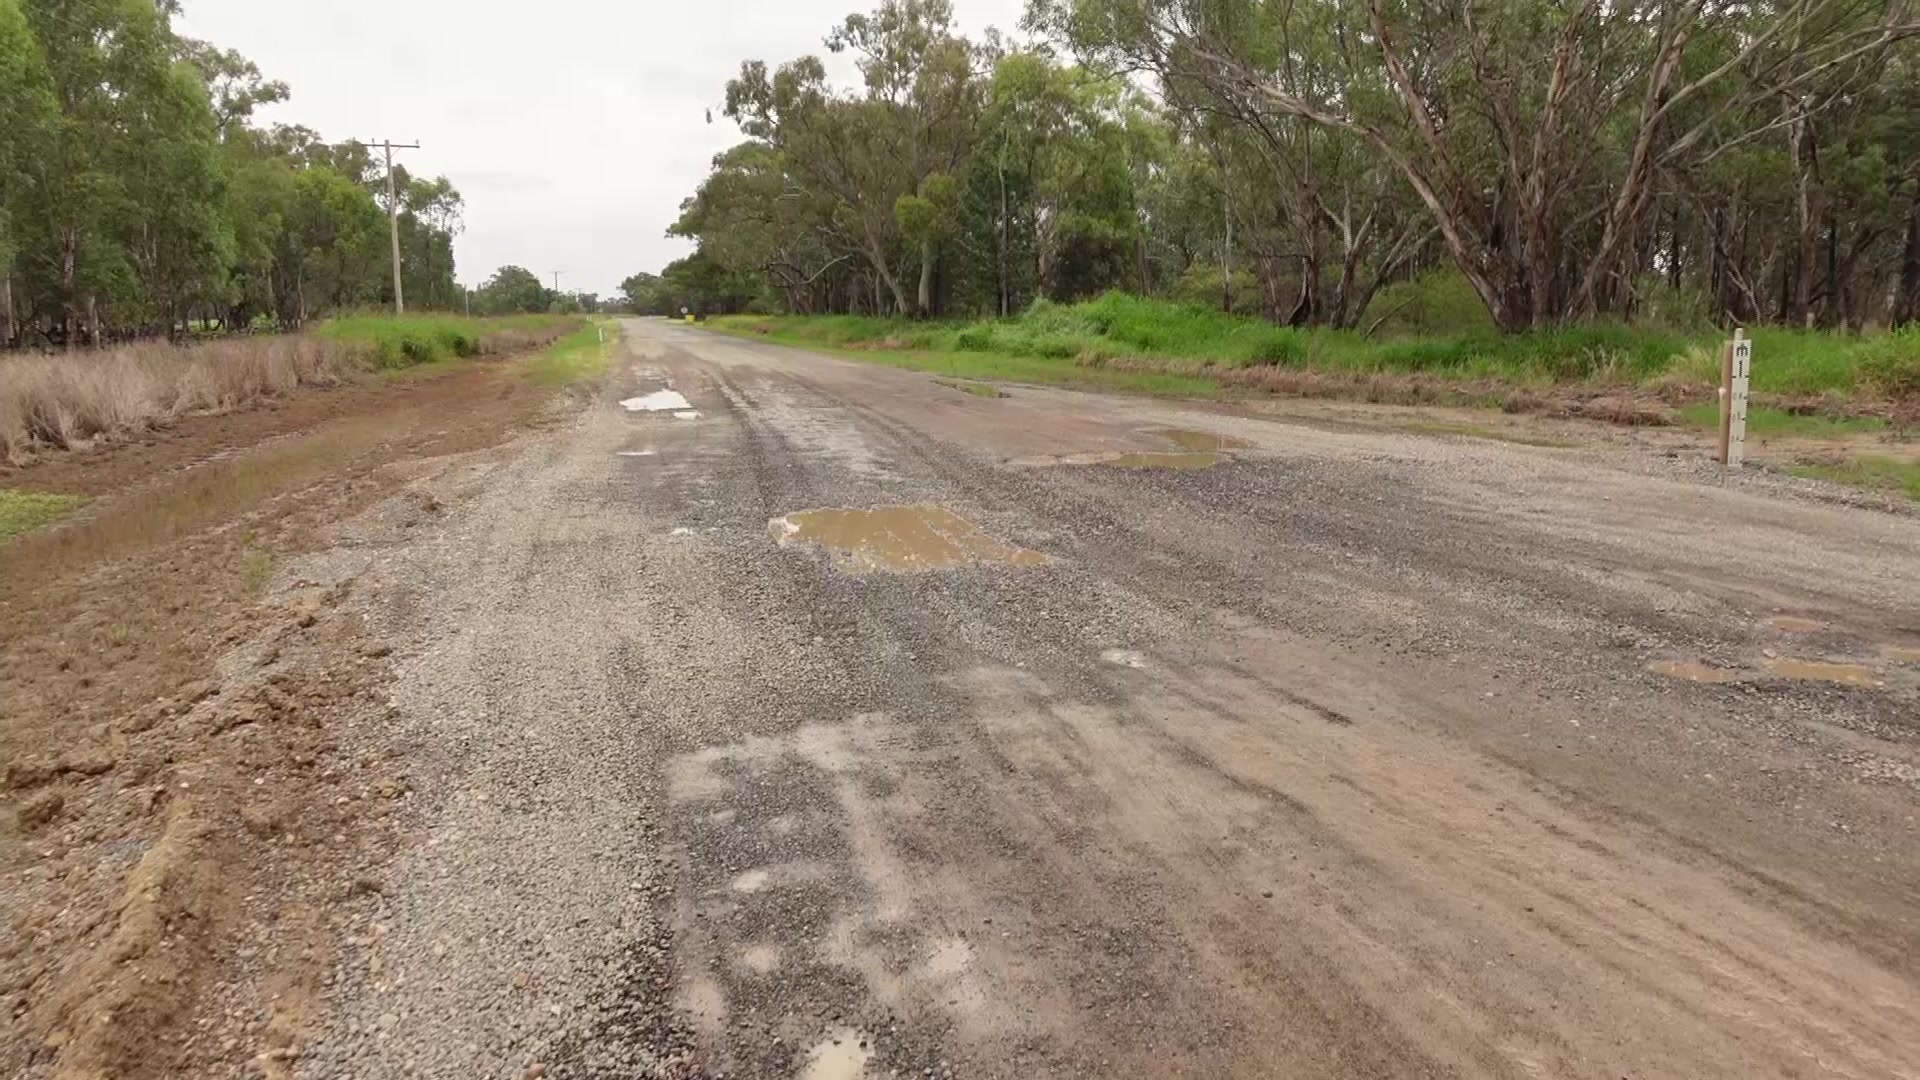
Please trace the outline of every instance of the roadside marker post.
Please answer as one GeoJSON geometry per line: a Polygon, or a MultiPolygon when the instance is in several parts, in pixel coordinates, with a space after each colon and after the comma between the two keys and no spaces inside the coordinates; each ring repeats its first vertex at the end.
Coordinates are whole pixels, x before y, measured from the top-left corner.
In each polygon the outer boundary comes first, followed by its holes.
{"type": "Polygon", "coordinates": [[[1729,469],[1743,467],[1751,375],[1752,341],[1746,337],[1744,328],[1735,328],[1733,339],[1724,346],[1722,358],[1722,378],[1720,392],[1720,421],[1718,460],[1729,469]]]}

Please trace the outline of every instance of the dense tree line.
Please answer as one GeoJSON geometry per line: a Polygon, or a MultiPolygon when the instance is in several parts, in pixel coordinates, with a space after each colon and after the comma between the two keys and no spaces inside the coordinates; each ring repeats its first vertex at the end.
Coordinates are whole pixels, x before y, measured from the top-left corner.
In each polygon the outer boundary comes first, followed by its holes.
{"type": "Polygon", "coordinates": [[[744,63],[723,106],[749,139],[721,156],[670,232],[697,240],[698,252],[647,284],[647,299],[710,310],[765,309],[929,315],[1010,312],[1040,297],[1064,301],[1112,288],[1221,303],[1291,324],[1355,327],[1378,320],[1383,285],[1440,273],[1470,289],[1494,324],[1511,329],[1590,318],[1763,322],[1854,327],[1920,318],[1920,65],[1904,0],[1032,0],[1026,24],[1042,44],[1017,48],[995,35],[973,42],[955,33],[947,0],[885,0],[873,14],[850,16],[825,43],[855,59],[862,81],[851,90],[832,85],[819,58],[744,63]]]}
{"type": "MultiPolygon", "coordinates": [[[[391,302],[385,175],[364,145],[327,143],[305,127],[253,124],[256,108],[285,99],[289,91],[240,55],[174,33],[172,0],[0,0],[0,345],[80,344],[133,335],[179,334],[196,320],[240,330],[261,321],[292,329],[329,310],[391,302]]],[[[404,288],[410,307],[455,309],[464,301],[454,275],[452,240],[461,227],[462,197],[445,178],[424,180],[397,170],[404,288]]]]}

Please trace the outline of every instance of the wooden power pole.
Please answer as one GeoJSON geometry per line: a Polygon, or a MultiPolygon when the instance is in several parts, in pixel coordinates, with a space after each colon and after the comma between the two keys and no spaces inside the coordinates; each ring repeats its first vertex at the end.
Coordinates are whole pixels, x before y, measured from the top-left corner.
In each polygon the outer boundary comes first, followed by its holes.
{"type": "Polygon", "coordinates": [[[393,152],[397,149],[420,149],[420,143],[398,144],[385,139],[379,142],[366,144],[382,146],[385,155],[386,177],[395,311],[396,315],[405,313],[401,268],[400,245],[397,220],[398,204],[393,158],[393,152]]]}

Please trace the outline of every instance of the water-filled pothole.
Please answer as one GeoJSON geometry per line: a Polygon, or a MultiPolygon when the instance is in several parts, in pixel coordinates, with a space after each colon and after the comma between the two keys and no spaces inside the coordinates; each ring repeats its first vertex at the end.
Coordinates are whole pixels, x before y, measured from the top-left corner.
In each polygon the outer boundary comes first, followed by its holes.
{"type": "Polygon", "coordinates": [[[1175,428],[1155,428],[1146,432],[1167,440],[1185,451],[1200,453],[1218,453],[1229,450],[1250,448],[1253,444],[1247,440],[1213,432],[1175,428]]]}
{"type": "Polygon", "coordinates": [[[1875,674],[1868,666],[1857,664],[1781,657],[1768,660],[1768,667],[1776,675],[1789,679],[1830,682],[1863,687],[1877,686],[1875,674]]]}
{"type": "Polygon", "coordinates": [[[1199,470],[1212,468],[1222,460],[1222,455],[1215,453],[1185,452],[1135,452],[1115,455],[1099,462],[1110,467],[1125,469],[1154,469],[1199,470]]]}
{"type": "Polygon", "coordinates": [[[904,572],[947,569],[974,564],[993,563],[1018,566],[1038,566],[1050,561],[1044,553],[999,542],[971,522],[938,505],[908,505],[861,509],[824,508],[797,512],[770,521],[770,533],[779,545],[814,544],[833,553],[837,561],[851,570],[904,572]]]}

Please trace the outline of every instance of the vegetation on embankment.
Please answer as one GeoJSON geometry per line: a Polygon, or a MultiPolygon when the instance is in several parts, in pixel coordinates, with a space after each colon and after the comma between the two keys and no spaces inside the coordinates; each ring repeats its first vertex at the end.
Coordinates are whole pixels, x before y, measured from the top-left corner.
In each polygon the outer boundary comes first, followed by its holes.
{"type": "Polygon", "coordinates": [[[324,323],[316,332],[324,339],[348,346],[376,369],[406,367],[460,357],[517,352],[550,344],[582,326],[580,318],[550,315],[519,315],[485,319],[442,314],[397,315],[361,315],[335,318],[324,323]]]}
{"type": "Polygon", "coordinates": [[[327,386],[369,371],[388,370],[464,356],[517,352],[548,345],[580,327],[580,319],[545,315],[483,320],[425,314],[398,318],[365,316],[331,321],[312,334],[240,337],[182,348],[155,342],[95,352],[0,357],[0,460],[16,464],[45,451],[71,448],[98,438],[116,438],[166,426],[186,415],[232,412],[307,386],[327,386]]]}
{"type": "Polygon", "coordinates": [[[539,384],[554,386],[574,386],[598,381],[608,371],[615,343],[620,333],[618,321],[610,319],[595,319],[549,345],[542,353],[528,362],[525,372],[528,378],[539,384]]]}
{"type": "MultiPolygon", "coordinates": [[[[1676,405],[1711,399],[1718,382],[1721,334],[1712,330],[1691,332],[1613,324],[1580,325],[1503,335],[1490,330],[1374,339],[1353,331],[1293,328],[1190,306],[1113,293],[1071,307],[1041,303],[1014,318],[965,322],[920,322],[851,316],[733,316],[712,320],[715,328],[797,344],[854,352],[951,375],[1101,385],[1121,373],[1183,379],[1176,393],[1228,388],[1334,394],[1389,385],[1424,386],[1442,399],[1451,383],[1467,397],[1523,407],[1527,392],[1573,386],[1649,391],[1676,405]]],[[[1760,329],[1755,336],[1754,390],[1763,399],[1827,398],[1855,410],[1920,399],[1920,333],[1845,335],[1830,332],[1760,329]]]]}

